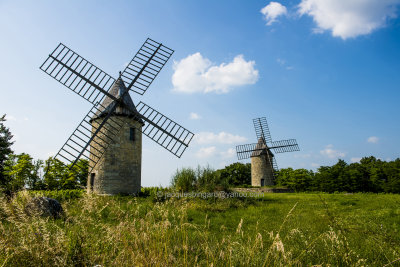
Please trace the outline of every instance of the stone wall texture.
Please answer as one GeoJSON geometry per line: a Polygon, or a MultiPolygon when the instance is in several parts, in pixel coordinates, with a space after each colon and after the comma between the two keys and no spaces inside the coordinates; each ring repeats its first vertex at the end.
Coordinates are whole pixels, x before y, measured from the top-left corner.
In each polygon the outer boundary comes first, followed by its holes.
{"type": "MultiPolygon", "coordinates": [[[[142,124],[132,118],[119,116],[118,119],[124,122],[117,135],[113,137],[114,141],[110,143],[102,157],[98,162],[89,175],[87,189],[88,193],[95,193],[104,195],[127,194],[135,194],[141,191],[141,171],[142,149],[142,135],[141,130],[142,124]],[[135,128],[134,133],[134,141],[130,140],[130,128],[135,128]],[[90,179],[94,176],[94,179],[90,179]]],[[[94,138],[98,143],[102,144],[105,138],[101,132],[94,138]]],[[[96,126],[101,123],[101,119],[96,119],[92,121],[92,125],[96,126]]],[[[100,149],[94,141],[91,150],[91,157],[94,149],[100,149]]],[[[106,124],[114,123],[109,119],[106,124]]]]}
{"type": "Polygon", "coordinates": [[[260,154],[259,156],[255,156],[251,157],[251,185],[254,186],[261,186],[261,180],[264,179],[264,186],[270,186],[274,185],[274,181],[273,170],[272,165],[268,163],[268,159],[266,154],[260,154]]]}

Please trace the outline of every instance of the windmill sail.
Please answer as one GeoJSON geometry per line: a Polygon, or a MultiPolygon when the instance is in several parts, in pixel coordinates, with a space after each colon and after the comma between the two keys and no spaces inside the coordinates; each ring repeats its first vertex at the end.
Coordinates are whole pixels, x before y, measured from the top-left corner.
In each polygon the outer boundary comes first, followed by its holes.
{"type": "Polygon", "coordinates": [[[240,145],[236,146],[237,156],[239,160],[246,159],[250,158],[255,151],[261,151],[265,148],[259,147],[256,146],[259,144],[255,143],[250,144],[240,145]]]}
{"type": "Polygon", "coordinates": [[[253,119],[253,122],[257,138],[258,141],[261,137],[262,138],[265,140],[265,143],[269,143],[273,141],[272,140],[267,122],[266,118],[264,117],[259,118],[253,119]]]}
{"type": "Polygon", "coordinates": [[[300,150],[298,145],[296,139],[289,139],[287,140],[275,141],[271,143],[271,144],[270,148],[274,150],[275,153],[281,153],[298,151],[300,150]]]}
{"type": "Polygon", "coordinates": [[[105,95],[109,95],[108,92],[114,83],[115,79],[64,45],[61,42],[49,56],[41,66],[40,69],[65,86],[88,101],[93,104],[100,103],[105,95]]]}
{"type": "Polygon", "coordinates": [[[89,171],[91,171],[102,156],[111,142],[113,142],[123,124],[119,117],[106,116],[97,124],[93,124],[92,120],[104,107],[97,102],[89,111],[56,155],[55,158],[66,162],[72,166],[82,157],[89,160],[89,171]]]}
{"type": "Polygon", "coordinates": [[[147,124],[142,128],[142,132],[151,139],[166,149],[179,158],[180,158],[183,153],[188,146],[194,135],[194,134],[185,128],[149,106],[141,101],[136,107],[142,118],[147,124]]]}
{"type": "Polygon", "coordinates": [[[141,95],[145,93],[147,89],[169,59],[174,51],[160,43],[148,38],[122,73],[120,73],[120,78],[116,80],[112,77],[61,43],[56,48],[49,56],[41,66],[40,69],[62,84],[94,105],[75,130],[55,157],[71,164],[71,168],[82,156],[90,161],[90,167],[93,168],[113,141],[113,137],[117,136],[121,127],[126,123],[117,116],[128,116],[145,125],[142,129],[143,133],[179,158],[188,146],[194,135],[193,133],[141,101],[136,107],[129,95],[129,89],[141,95]]]}
{"type": "Polygon", "coordinates": [[[174,52],[173,50],[149,38],[148,38],[130,62],[122,73],[121,76],[127,88],[141,95],[143,95],[166,63],[174,52]]]}

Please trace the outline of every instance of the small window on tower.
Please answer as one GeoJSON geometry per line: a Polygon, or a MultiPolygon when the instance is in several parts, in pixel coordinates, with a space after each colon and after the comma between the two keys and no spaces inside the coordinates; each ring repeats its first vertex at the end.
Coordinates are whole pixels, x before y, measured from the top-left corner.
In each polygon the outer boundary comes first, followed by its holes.
{"type": "Polygon", "coordinates": [[[130,128],[130,132],[129,139],[131,141],[135,141],[135,128],[130,128]]]}

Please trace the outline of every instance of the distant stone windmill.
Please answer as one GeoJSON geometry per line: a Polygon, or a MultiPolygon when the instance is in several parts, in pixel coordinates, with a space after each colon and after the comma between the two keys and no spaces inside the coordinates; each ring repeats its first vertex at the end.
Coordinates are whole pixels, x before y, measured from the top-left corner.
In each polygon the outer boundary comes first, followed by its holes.
{"type": "Polygon", "coordinates": [[[251,186],[269,186],[274,185],[275,176],[274,172],[278,170],[277,164],[274,155],[271,151],[272,150],[276,153],[291,152],[300,150],[296,140],[294,139],[276,141],[272,141],[266,118],[259,118],[253,119],[253,122],[258,142],[252,144],[240,145],[236,147],[237,155],[239,160],[251,158],[251,186]]]}
{"type": "Polygon", "coordinates": [[[146,135],[176,156],[180,158],[192,139],[194,134],[141,101],[135,106],[129,93],[131,91],[143,95],[166,63],[174,51],[160,43],[148,38],[130,62],[116,80],[64,45],[60,43],[42,65],[40,69],[91,103],[93,106],[57,154],[55,158],[68,163],[72,167],[82,157],[89,160],[88,192],[93,192],[101,194],[134,194],[140,191],[141,181],[142,133],[146,135]]]}

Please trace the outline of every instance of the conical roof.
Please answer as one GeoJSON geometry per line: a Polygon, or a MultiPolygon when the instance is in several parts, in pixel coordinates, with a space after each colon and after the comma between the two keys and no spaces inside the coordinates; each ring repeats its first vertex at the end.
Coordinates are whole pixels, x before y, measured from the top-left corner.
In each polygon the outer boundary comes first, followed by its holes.
{"type": "MultiPolygon", "coordinates": [[[[118,103],[116,108],[113,113],[113,115],[125,116],[132,117],[136,117],[137,111],[132,99],[124,83],[120,76],[115,82],[109,92],[112,95],[118,99],[122,97],[122,101],[118,103]]],[[[92,120],[97,118],[102,117],[107,115],[109,110],[112,108],[112,104],[114,100],[107,95],[102,102],[100,107],[96,113],[92,120]]],[[[135,119],[143,124],[143,121],[139,118],[135,119]]]]}
{"type": "Polygon", "coordinates": [[[260,156],[262,154],[266,154],[267,152],[271,153],[268,148],[263,138],[261,136],[258,140],[258,142],[255,148],[255,151],[252,152],[251,157],[260,156]]]}

